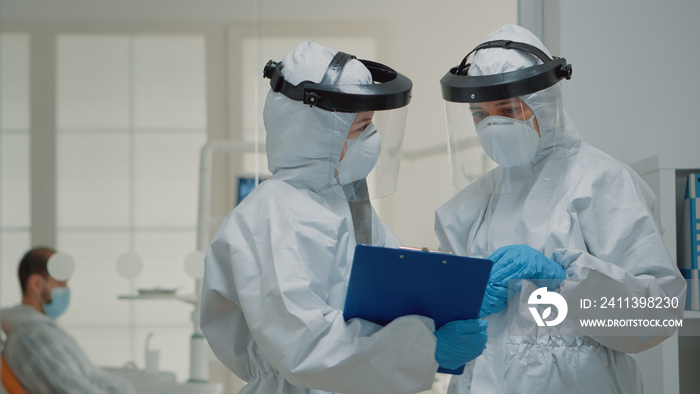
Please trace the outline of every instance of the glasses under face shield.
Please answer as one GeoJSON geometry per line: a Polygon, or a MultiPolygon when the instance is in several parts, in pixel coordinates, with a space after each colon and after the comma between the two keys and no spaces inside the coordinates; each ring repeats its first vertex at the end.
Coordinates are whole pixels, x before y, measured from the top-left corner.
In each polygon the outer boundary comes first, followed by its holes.
{"type": "Polygon", "coordinates": [[[452,69],[442,78],[441,83],[447,118],[450,167],[453,185],[460,189],[470,186],[468,190],[480,193],[514,192],[525,188],[532,190],[553,187],[560,180],[565,168],[555,166],[548,160],[557,157],[557,136],[562,124],[562,110],[558,86],[554,86],[559,80],[570,77],[571,67],[565,63],[565,59],[551,59],[540,50],[527,44],[515,43],[507,41],[495,41],[482,44],[467,55],[459,66],[452,69]],[[468,57],[477,50],[492,48],[515,49],[535,54],[544,63],[504,74],[469,76],[470,64],[466,62],[468,57]],[[490,171],[489,177],[481,177],[490,171]]]}

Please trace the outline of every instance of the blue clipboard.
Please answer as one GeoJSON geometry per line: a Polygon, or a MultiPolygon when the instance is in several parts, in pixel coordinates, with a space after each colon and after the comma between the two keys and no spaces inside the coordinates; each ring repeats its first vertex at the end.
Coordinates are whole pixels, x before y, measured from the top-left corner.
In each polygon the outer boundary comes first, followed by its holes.
{"type": "MultiPolygon", "coordinates": [[[[478,316],[493,262],[489,260],[454,255],[417,249],[398,249],[364,245],[357,245],[355,251],[344,309],[344,319],[361,318],[384,326],[399,317],[407,315],[420,315],[432,318],[435,322],[436,328],[454,320],[476,319],[478,316]]],[[[450,370],[440,367],[437,372],[455,374],[462,374],[464,367],[450,370]]]]}

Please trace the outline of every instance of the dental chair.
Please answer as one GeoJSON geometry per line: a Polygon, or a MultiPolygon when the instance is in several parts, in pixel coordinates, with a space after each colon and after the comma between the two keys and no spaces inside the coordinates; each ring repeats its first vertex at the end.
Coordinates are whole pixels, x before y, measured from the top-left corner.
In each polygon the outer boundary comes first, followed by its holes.
{"type": "Polygon", "coordinates": [[[4,357],[0,357],[1,364],[1,373],[0,371],[2,385],[8,394],[26,394],[26,391],[24,390],[12,371],[9,368],[5,361],[4,357]]]}

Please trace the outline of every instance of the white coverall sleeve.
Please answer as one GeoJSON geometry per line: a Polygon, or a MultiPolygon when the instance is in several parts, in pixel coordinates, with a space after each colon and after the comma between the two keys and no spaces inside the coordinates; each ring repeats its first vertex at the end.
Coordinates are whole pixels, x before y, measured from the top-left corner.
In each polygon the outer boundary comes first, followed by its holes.
{"type": "Polygon", "coordinates": [[[74,339],[58,328],[43,324],[28,327],[20,326],[15,329],[23,331],[10,336],[3,352],[10,368],[28,392],[35,393],[60,394],[87,393],[104,394],[136,394],[135,390],[127,381],[114,376],[92,364],[74,339]]]}
{"type": "Polygon", "coordinates": [[[430,389],[438,365],[434,358],[436,341],[432,319],[416,316],[399,318],[385,327],[360,319],[345,321],[341,311],[327,305],[328,294],[338,289],[329,288],[329,283],[339,283],[332,265],[346,262],[348,234],[339,234],[345,219],[325,214],[317,206],[292,206],[278,198],[262,197],[249,202],[245,210],[235,210],[220,229],[207,253],[203,298],[202,328],[212,348],[220,359],[235,371],[248,370],[244,375],[254,378],[270,371],[254,371],[260,367],[240,358],[240,353],[255,358],[247,344],[234,344],[237,330],[250,330],[256,344],[269,362],[290,383],[297,386],[342,393],[409,393],[430,389]],[[260,219],[260,212],[265,212],[265,219],[260,219]]]}
{"type": "MultiPolygon", "coordinates": [[[[552,258],[566,268],[567,278],[561,285],[561,293],[570,303],[585,298],[600,301],[600,296],[617,299],[651,297],[657,300],[667,300],[677,296],[679,307],[637,309],[627,308],[596,308],[594,316],[587,314],[588,318],[615,319],[638,318],[660,320],[682,318],[686,283],[671,260],[660,234],[660,224],[654,219],[655,196],[644,182],[623,167],[601,173],[592,182],[582,181],[569,204],[569,214],[574,225],[571,231],[580,231],[587,250],[563,248],[554,251],[552,258]]],[[[658,344],[675,332],[676,328],[670,327],[653,329],[654,335],[649,336],[649,328],[637,328],[629,327],[597,329],[582,328],[583,333],[612,349],[628,353],[636,353],[650,348],[658,344]]],[[[578,318],[575,313],[567,318],[578,318]]]]}

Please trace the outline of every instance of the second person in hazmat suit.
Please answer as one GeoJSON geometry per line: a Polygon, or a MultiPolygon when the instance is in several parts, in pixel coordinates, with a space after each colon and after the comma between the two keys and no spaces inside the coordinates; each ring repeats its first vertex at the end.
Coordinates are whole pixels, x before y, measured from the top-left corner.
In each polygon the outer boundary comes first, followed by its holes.
{"type": "Polygon", "coordinates": [[[576,128],[563,109],[561,81],[572,77],[572,69],[563,58],[552,57],[539,39],[522,27],[507,24],[493,33],[441,79],[443,97],[446,102],[453,183],[463,190],[436,211],[435,229],[442,249],[462,255],[489,258],[495,262],[480,314],[488,321],[489,348],[452,381],[449,393],[614,393],[636,394],[642,392],[641,381],[634,359],[627,353],[637,353],[657,345],[675,332],[674,326],[653,328],[631,323],[643,320],[656,322],[681,318],[686,283],[669,257],[662,240],[655,198],[649,187],[630,168],[582,141],[576,128]],[[608,320],[625,319],[620,327],[587,327],[577,324],[586,317],[608,320]],[[528,294],[567,301],[557,306],[557,319],[551,320],[553,308],[536,310],[542,302],[528,294]],[[663,302],[662,307],[641,308],[642,303],[651,299],[663,302]],[[596,308],[577,308],[583,299],[594,300],[596,308]],[[613,304],[601,305],[603,300],[614,300],[613,304]],[[472,64],[466,62],[473,52],[472,64]]]}
{"type": "Polygon", "coordinates": [[[421,316],[402,316],[384,327],[361,319],[343,320],[343,307],[356,243],[393,247],[399,246],[399,240],[378,218],[370,204],[371,194],[382,195],[395,190],[411,81],[387,67],[305,41],[279,62],[269,62],[263,74],[272,81],[263,112],[266,133],[266,149],[271,177],[256,188],[225,219],[206,254],[202,298],[201,328],[216,356],[247,384],[240,393],[318,393],[322,391],[346,393],[409,393],[430,389],[438,365],[453,369],[478,356],[486,346],[485,321],[473,320],[450,322],[436,331],[432,320],[421,316]],[[373,170],[376,182],[370,185],[364,178],[373,170]]]}

